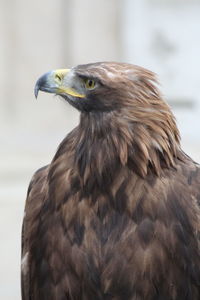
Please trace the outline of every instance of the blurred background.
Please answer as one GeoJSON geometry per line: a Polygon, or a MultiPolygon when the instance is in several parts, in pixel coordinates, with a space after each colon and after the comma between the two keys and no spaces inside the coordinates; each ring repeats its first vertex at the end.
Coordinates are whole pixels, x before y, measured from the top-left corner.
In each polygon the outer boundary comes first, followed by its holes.
{"type": "Polygon", "coordinates": [[[173,109],[181,133],[183,149],[197,161],[200,162],[200,0],[57,0],[36,0],[32,1],[22,0],[0,0],[0,88],[1,92],[0,101],[0,236],[1,243],[0,250],[0,299],[7,300],[20,300],[20,251],[21,227],[27,187],[33,173],[36,169],[49,163],[53,156],[58,145],[64,137],[78,122],[78,112],[65,103],[49,94],[40,94],[36,102],[33,93],[34,85],[38,77],[45,72],[52,69],[70,67],[78,64],[106,60],[130,62],[150,69],[157,73],[161,83],[161,88],[165,98],[173,109]]]}

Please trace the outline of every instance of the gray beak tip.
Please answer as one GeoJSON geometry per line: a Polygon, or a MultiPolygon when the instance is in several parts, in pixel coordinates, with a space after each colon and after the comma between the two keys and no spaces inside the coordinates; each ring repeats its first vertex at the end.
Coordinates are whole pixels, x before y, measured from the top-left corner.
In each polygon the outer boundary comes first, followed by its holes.
{"type": "Polygon", "coordinates": [[[37,84],[36,85],[34,89],[34,94],[36,99],[37,99],[39,91],[39,88],[37,84]]]}

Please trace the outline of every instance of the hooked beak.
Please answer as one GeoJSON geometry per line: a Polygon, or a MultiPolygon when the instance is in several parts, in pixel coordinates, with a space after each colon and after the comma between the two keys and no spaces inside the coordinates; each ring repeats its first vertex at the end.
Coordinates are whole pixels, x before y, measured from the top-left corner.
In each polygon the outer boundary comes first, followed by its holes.
{"type": "Polygon", "coordinates": [[[76,97],[83,98],[85,97],[85,95],[80,93],[77,91],[70,85],[71,81],[69,80],[68,79],[68,75],[70,71],[70,69],[58,69],[60,70],[56,70],[48,72],[41,76],[37,81],[34,90],[35,97],[37,98],[39,91],[43,91],[49,93],[53,93],[57,95],[68,95],[76,97]]]}

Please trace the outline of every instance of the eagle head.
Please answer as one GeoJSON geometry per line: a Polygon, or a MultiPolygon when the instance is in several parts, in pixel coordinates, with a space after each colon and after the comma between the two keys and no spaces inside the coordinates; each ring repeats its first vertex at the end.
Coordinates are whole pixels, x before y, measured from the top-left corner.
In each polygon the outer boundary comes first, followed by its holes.
{"type": "Polygon", "coordinates": [[[127,107],[131,110],[138,105],[138,101],[141,105],[150,106],[153,99],[156,101],[160,98],[159,93],[155,85],[156,81],[154,73],[143,68],[133,65],[124,63],[104,62],[89,64],[79,65],[71,69],[62,69],[50,71],[39,78],[35,87],[35,96],[37,97],[39,90],[58,95],[62,97],[79,110],[88,112],[93,111],[110,111],[119,110],[127,107]]]}

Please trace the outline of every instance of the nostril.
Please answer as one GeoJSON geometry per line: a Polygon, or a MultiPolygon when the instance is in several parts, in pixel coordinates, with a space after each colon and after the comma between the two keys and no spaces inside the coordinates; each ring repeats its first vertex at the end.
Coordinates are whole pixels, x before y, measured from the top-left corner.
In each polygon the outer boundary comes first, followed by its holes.
{"type": "Polygon", "coordinates": [[[56,74],[55,77],[55,81],[58,83],[60,83],[62,80],[61,76],[58,74],[56,74]]]}

